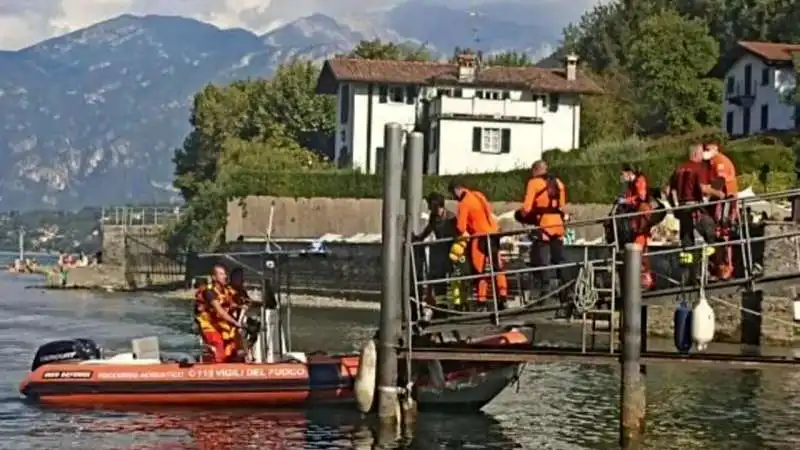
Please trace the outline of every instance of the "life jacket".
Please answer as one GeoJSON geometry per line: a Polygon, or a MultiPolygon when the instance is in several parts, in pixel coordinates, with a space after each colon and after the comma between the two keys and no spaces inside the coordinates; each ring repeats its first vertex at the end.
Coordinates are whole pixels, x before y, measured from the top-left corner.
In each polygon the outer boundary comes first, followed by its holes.
{"type": "Polygon", "coordinates": [[[560,200],[561,196],[561,187],[558,179],[549,175],[543,177],[545,181],[545,187],[536,192],[534,196],[534,207],[532,213],[541,217],[543,214],[558,214],[563,216],[562,205],[560,200]],[[546,194],[548,198],[547,206],[543,207],[537,207],[535,204],[536,200],[544,194],[546,194]]]}
{"type": "Polygon", "coordinates": [[[530,212],[523,222],[541,228],[535,232],[539,239],[549,240],[550,237],[560,237],[565,234],[563,205],[561,200],[563,185],[557,178],[549,175],[545,175],[537,178],[544,180],[544,186],[537,191],[533,193],[532,206],[530,212]],[[537,204],[543,196],[546,196],[544,205],[537,204]]]}
{"type": "Polygon", "coordinates": [[[211,291],[215,293],[217,299],[224,310],[231,313],[235,305],[234,300],[234,293],[232,289],[226,286],[221,287],[213,283],[197,295],[198,301],[196,302],[201,310],[197,316],[197,321],[202,327],[207,324],[213,331],[223,332],[231,330],[232,326],[218,316],[216,310],[209,305],[205,300],[204,296],[206,291],[211,291]]]}

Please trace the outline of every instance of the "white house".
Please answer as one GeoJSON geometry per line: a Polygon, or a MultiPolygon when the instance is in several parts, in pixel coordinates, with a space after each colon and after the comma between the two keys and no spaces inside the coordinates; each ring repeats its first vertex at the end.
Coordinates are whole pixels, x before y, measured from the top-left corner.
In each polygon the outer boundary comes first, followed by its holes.
{"type": "Polygon", "coordinates": [[[769,130],[786,130],[800,128],[800,110],[789,97],[795,88],[796,79],[792,53],[800,53],[800,45],[765,42],[756,42],[740,41],[732,50],[722,57],[720,61],[712,70],[710,75],[724,80],[724,90],[722,126],[729,135],[742,136],[769,130]]]}
{"type": "Polygon", "coordinates": [[[540,158],[544,150],[557,148],[567,150],[579,147],[580,117],[579,94],[601,94],[601,88],[577,70],[577,56],[568,57],[563,70],[532,67],[484,67],[473,54],[462,54],[455,63],[375,60],[337,58],[325,62],[317,87],[317,93],[338,95],[335,159],[343,167],[353,167],[367,173],[377,173],[381,166],[385,123],[401,123],[409,131],[420,131],[426,134],[425,171],[429,174],[452,174],[511,170],[529,165],[540,158]]]}

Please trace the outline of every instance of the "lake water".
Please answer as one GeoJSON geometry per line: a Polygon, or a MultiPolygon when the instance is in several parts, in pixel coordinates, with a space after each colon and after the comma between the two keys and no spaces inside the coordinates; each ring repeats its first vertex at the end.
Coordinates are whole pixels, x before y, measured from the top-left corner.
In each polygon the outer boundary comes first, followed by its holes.
{"type": "MultiPolygon", "coordinates": [[[[46,410],[21,402],[17,390],[38,345],[50,340],[75,337],[92,337],[111,352],[128,350],[130,338],[157,334],[167,352],[182,353],[195,351],[198,341],[192,334],[189,302],[159,299],[151,295],[103,295],[74,291],[48,291],[26,288],[40,282],[39,278],[1,273],[0,278],[0,353],[5,363],[0,370],[0,449],[93,449],[134,450],[202,449],[217,450],[252,449],[373,449],[373,432],[356,414],[346,411],[251,411],[231,404],[231,412],[212,412],[177,410],[120,413],[46,410]]],[[[397,447],[415,449],[616,449],[619,385],[615,369],[571,364],[529,365],[523,375],[519,390],[509,389],[479,414],[462,415],[422,414],[416,427],[397,447]]],[[[764,449],[800,449],[800,373],[784,370],[687,369],[678,365],[648,368],[648,407],[646,448],[655,450],[764,449]]],[[[310,351],[319,349],[343,351],[357,349],[374,331],[375,313],[349,310],[294,309],[293,348],[310,351]]]]}

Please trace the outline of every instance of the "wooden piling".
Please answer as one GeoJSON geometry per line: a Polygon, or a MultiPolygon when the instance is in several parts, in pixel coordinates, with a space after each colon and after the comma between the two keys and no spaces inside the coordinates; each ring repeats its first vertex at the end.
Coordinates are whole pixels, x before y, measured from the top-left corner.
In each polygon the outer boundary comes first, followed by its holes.
{"type": "Polygon", "coordinates": [[[622,358],[620,408],[620,446],[624,449],[634,449],[641,443],[646,407],[646,394],[641,362],[642,336],[641,262],[642,248],[635,244],[626,244],[624,259],[622,334],[622,358]]]}

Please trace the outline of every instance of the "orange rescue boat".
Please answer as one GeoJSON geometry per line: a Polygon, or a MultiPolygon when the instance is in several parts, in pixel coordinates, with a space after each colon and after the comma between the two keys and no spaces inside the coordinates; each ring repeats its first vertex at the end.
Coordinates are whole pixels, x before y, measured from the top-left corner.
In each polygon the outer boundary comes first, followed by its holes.
{"type": "MultiPolygon", "coordinates": [[[[41,346],[37,352],[30,373],[20,385],[20,393],[30,401],[47,405],[82,407],[169,406],[223,406],[301,407],[311,405],[356,404],[357,375],[362,362],[360,355],[308,354],[282,351],[273,362],[241,363],[209,363],[168,360],[161,357],[158,351],[157,337],[133,340],[133,351],[104,359],[100,348],[93,340],[85,339],[54,341],[41,346]]],[[[414,365],[414,394],[421,407],[450,407],[479,409],[494,398],[518,377],[522,364],[466,361],[433,361],[414,365]]],[[[469,345],[504,346],[531,346],[532,336],[524,330],[512,329],[504,333],[473,341],[469,345]]],[[[371,367],[372,380],[367,382],[374,384],[374,367],[371,367]]],[[[257,361],[267,360],[258,356],[257,361]]]]}

